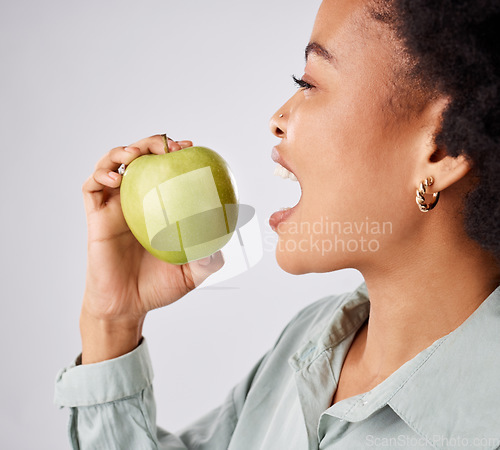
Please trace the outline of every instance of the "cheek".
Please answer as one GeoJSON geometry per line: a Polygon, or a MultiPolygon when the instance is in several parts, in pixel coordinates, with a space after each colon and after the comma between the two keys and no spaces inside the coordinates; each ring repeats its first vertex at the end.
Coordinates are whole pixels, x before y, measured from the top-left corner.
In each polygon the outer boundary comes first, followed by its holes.
{"type": "Polygon", "coordinates": [[[410,177],[411,166],[397,147],[379,146],[373,139],[373,145],[363,145],[363,139],[355,138],[351,140],[343,138],[332,140],[327,147],[312,148],[301,164],[301,183],[303,192],[297,211],[282,227],[277,251],[277,259],[280,266],[291,273],[323,272],[354,266],[392,246],[397,239],[404,238],[404,230],[410,229],[416,208],[410,177]]]}
{"type": "Polygon", "coordinates": [[[310,98],[303,99],[296,107],[294,113],[294,119],[288,130],[288,138],[294,145],[294,156],[300,170],[308,175],[312,172],[316,175],[322,172],[334,172],[338,173],[347,169],[357,170],[376,166],[379,153],[377,147],[384,149],[384,144],[389,140],[378,111],[368,103],[359,99],[356,95],[342,93],[312,94],[310,98]]]}

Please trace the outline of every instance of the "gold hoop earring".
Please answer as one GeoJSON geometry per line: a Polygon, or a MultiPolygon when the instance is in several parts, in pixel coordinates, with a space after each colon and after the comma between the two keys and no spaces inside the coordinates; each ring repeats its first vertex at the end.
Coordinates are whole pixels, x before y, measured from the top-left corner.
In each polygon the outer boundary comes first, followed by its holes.
{"type": "Polygon", "coordinates": [[[434,184],[434,180],[432,176],[426,179],[420,183],[419,187],[416,191],[416,202],[421,212],[427,212],[433,209],[436,205],[439,199],[440,192],[434,193],[431,203],[426,203],[425,197],[426,193],[426,188],[434,184]]]}

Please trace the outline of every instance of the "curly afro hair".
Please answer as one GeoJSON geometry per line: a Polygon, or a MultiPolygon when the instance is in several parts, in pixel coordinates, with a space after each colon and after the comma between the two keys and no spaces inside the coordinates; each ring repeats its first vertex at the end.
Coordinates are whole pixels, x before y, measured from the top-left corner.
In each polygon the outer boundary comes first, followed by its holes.
{"type": "Polygon", "coordinates": [[[442,129],[435,137],[436,145],[453,157],[464,154],[471,163],[479,181],[466,197],[463,213],[466,233],[500,261],[500,56],[500,49],[497,45],[500,40],[500,0],[373,0],[370,13],[376,20],[389,24],[396,33],[412,61],[410,79],[418,81],[420,87],[425,86],[430,93],[440,93],[451,99],[443,115],[442,129]]]}

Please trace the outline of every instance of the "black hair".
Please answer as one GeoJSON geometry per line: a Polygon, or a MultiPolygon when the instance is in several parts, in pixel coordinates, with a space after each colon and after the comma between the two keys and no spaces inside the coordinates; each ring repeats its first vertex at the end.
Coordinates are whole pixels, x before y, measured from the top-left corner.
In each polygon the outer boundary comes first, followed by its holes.
{"type": "Polygon", "coordinates": [[[454,158],[463,153],[471,163],[478,181],[473,189],[467,194],[463,211],[465,228],[468,235],[500,260],[500,50],[497,45],[500,40],[500,0],[374,0],[371,15],[377,20],[391,25],[412,61],[410,79],[419,79],[420,87],[425,86],[431,94],[439,93],[451,99],[443,114],[442,127],[435,137],[436,146],[443,149],[454,158]]]}

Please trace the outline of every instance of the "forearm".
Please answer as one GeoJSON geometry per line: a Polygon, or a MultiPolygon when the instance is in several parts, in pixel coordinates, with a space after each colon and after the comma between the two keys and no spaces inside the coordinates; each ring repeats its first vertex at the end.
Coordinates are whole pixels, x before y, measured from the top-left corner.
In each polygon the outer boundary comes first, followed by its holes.
{"type": "Polygon", "coordinates": [[[128,353],[135,349],[139,344],[142,334],[142,328],[145,316],[137,319],[107,319],[97,318],[88,313],[83,307],[80,318],[80,328],[82,343],[82,364],[91,364],[115,358],[128,353]]]}

